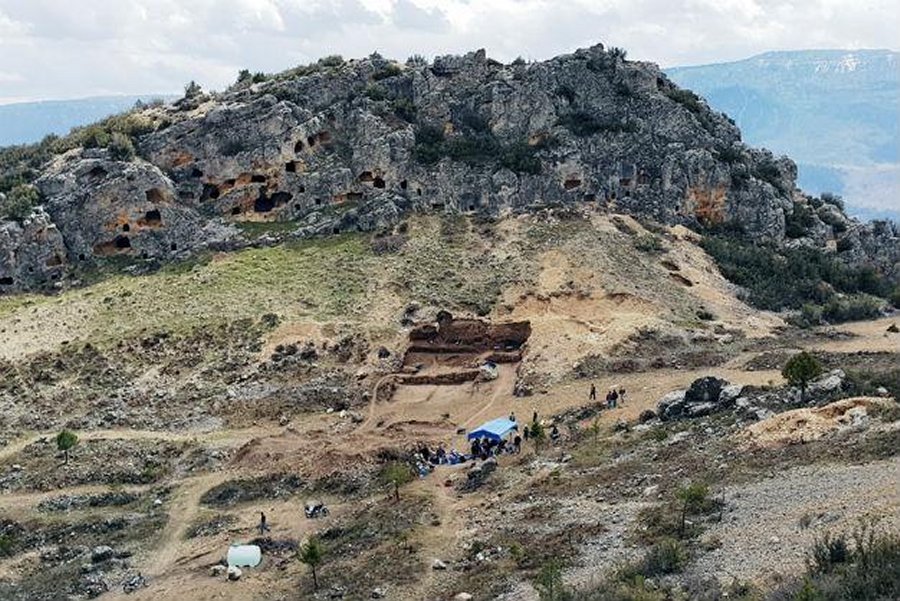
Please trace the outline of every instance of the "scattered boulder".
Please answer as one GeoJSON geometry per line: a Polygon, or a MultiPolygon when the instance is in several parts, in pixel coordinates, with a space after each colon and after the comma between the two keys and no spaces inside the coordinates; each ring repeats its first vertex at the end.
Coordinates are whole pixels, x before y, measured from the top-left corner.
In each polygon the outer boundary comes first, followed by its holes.
{"type": "Polygon", "coordinates": [[[716,404],[719,400],[722,388],[729,384],[724,380],[711,376],[707,376],[694,381],[685,393],[685,402],[689,405],[696,405],[708,403],[716,404]]]}
{"type": "Polygon", "coordinates": [[[453,597],[453,601],[472,601],[473,597],[474,596],[470,594],[465,592],[461,592],[459,593],[453,597]]]}
{"type": "Polygon", "coordinates": [[[736,400],[740,397],[745,387],[741,385],[726,385],[722,387],[719,396],[719,403],[725,406],[733,406],[736,400]]]}
{"type": "Polygon", "coordinates": [[[236,581],[240,579],[242,575],[241,569],[236,566],[229,566],[227,569],[227,579],[230,581],[236,581]]]}
{"type": "Polygon", "coordinates": [[[112,547],[104,545],[93,547],[91,555],[91,561],[94,563],[100,563],[112,559],[115,553],[112,547]]]}
{"type": "Polygon", "coordinates": [[[122,584],[124,593],[130,594],[142,588],[148,586],[145,578],[139,573],[133,574],[126,577],[122,584]]]}
{"type": "Polygon", "coordinates": [[[680,418],[684,410],[686,390],[677,390],[666,394],[658,403],[656,413],[662,421],[680,418]]]}
{"type": "Polygon", "coordinates": [[[650,409],[648,409],[641,412],[639,416],[638,420],[641,424],[649,422],[657,418],[656,412],[650,409]]]}
{"type": "MultiPolygon", "coordinates": [[[[663,421],[699,417],[708,415],[736,405],[737,400],[745,388],[737,385],[731,385],[724,379],[708,376],[694,381],[687,390],[680,390],[671,392],[664,396],[658,403],[656,415],[663,421]]],[[[652,419],[648,414],[648,420],[652,419]]]]}
{"type": "Polygon", "coordinates": [[[840,391],[846,378],[845,372],[840,369],[835,369],[819,377],[808,385],[807,392],[810,395],[822,395],[840,391]]]}
{"type": "Polygon", "coordinates": [[[432,563],[432,569],[442,571],[447,569],[447,564],[443,561],[439,559],[434,559],[432,563]]]}
{"type": "Polygon", "coordinates": [[[386,591],[384,587],[377,587],[372,590],[370,597],[373,599],[383,599],[386,595],[386,591]]]}
{"type": "Polygon", "coordinates": [[[228,569],[226,565],[222,564],[214,564],[210,569],[210,576],[215,577],[221,577],[225,575],[228,569]]]}

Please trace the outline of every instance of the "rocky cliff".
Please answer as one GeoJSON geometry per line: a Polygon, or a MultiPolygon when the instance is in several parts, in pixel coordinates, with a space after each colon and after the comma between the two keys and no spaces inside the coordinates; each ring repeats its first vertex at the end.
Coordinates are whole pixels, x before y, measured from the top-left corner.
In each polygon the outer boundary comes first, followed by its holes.
{"type": "MultiPolygon", "coordinates": [[[[492,216],[547,205],[585,202],[662,221],[689,225],[736,224],[760,240],[784,241],[786,219],[805,198],[795,187],[796,169],[792,161],[743,145],[734,123],[689,91],[676,88],[655,65],[624,60],[622,53],[597,46],[544,62],[500,64],[480,52],[398,64],[376,55],[363,60],[325,60],[255,82],[247,80],[218,95],[191,94],[173,105],[142,109],[135,117],[152,126],[133,136],[138,155],[128,160],[108,149],[75,147],[52,157],[35,180],[43,206],[23,222],[0,224],[0,292],[32,289],[117,257],[127,262],[157,262],[180,258],[204,248],[232,249],[256,242],[246,232],[266,231],[259,223],[279,222],[279,234],[300,237],[355,231],[378,231],[394,224],[410,211],[472,212],[492,216]]],[[[839,231],[870,241],[872,228],[847,220],[841,212],[827,224],[813,211],[808,244],[823,245],[839,231]]],[[[891,250],[881,260],[888,269],[896,265],[900,250],[891,250]]],[[[889,249],[900,249],[895,229],[888,227],[886,237],[889,249]]]]}

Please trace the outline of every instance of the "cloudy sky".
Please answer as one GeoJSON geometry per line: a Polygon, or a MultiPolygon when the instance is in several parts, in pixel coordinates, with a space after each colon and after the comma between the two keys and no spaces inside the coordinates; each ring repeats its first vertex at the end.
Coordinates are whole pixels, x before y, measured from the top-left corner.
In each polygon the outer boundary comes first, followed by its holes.
{"type": "Polygon", "coordinates": [[[506,61],[516,58],[540,59],[599,42],[627,48],[630,58],[654,61],[666,66],[735,60],[768,50],[814,48],[897,48],[900,14],[896,0],[535,0],[0,0],[0,103],[37,99],[72,98],[105,94],[179,93],[185,82],[194,78],[208,88],[219,89],[233,81],[239,68],[274,72],[330,54],[365,56],[374,51],[401,60],[414,53],[430,56],[485,47],[491,57],[506,61]]]}

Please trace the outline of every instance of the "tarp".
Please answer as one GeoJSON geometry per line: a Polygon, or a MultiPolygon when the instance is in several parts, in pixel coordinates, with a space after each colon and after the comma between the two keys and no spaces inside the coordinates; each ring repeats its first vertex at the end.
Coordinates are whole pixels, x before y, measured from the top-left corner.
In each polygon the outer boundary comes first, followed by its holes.
{"type": "Polygon", "coordinates": [[[504,418],[498,418],[485,423],[468,433],[467,438],[469,440],[484,438],[500,441],[512,432],[517,430],[518,426],[517,422],[504,418]]]}
{"type": "Polygon", "coordinates": [[[259,546],[255,545],[246,545],[234,544],[229,547],[227,555],[227,562],[229,566],[248,567],[255,567],[261,562],[261,550],[259,546]]]}

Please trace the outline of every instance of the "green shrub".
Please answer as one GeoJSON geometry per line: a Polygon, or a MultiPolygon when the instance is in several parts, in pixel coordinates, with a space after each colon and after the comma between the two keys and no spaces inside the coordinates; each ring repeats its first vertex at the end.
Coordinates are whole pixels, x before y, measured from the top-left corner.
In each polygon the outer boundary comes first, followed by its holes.
{"type": "Polygon", "coordinates": [[[900,368],[889,370],[847,370],[846,388],[848,396],[874,396],[878,388],[885,388],[893,398],[900,399],[900,368]]]}
{"type": "Polygon", "coordinates": [[[800,311],[790,319],[791,323],[799,327],[808,328],[822,324],[823,310],[822,306],[812,303],[804,303],[801,307],[800,311]]]}
{"type": "Polygon", "coordinates": [[[415,134],[415,144],[413,153],[417,161],[424,164],[431,164],[440,160],[444,155],[443,143],[445,138],[443,130],[440,127],[432,125],[422,125],[417,128],[415,134]]]}
{"type": "Polygon", "coordinates": [[[833,536],[827,532],[824,536],[816,538],[809,552],[808,565],[811,572],[816,573],[829,573],[833,571],[836,566],[846,564],[850,558],[850,549],[846,536],[842,534],[837,536],[833,536]]]}
{"type": "Polygon", "coordinates": [[[225,141],[220,147],[221,154],[228,157],[235,156],[246,150],[246,144],[242,139],[232,138],[225,141]]]}
{"type": "Polygon", "coordinates": [[[754,165],[751,171],[751,175],[755,178],[767,182],[777,190],[783,194],[788,194],[790,190],[785,189],[780,168],[772,158],[767,158],[754,165]]]}
{"type": "Polygon", "coordinates": [[[562,577],[562,563],[558,560],[552,560],[543,566],[534,580],[533,584],[538,593],[540,601],[560,601],[569,598],[567,593],[564,588],[562,577]]]}
{"type": "Polygon", "coordinates": [[[398,98],[392,101],[393,112],[398,117],[409,123],[415,123],[417,115],[417,107],[411,100],[404,98],[398,98]]]}
{"type": "Polygon", "coordinates": [[[344,64],[344,60],[342,56],[336,54],[334,55],[330,55],[319,59],[318,64],[324,67],[339,67],[344,64]]]}
{"type": "Polygon", "coordinates": [[[485,165],[501,165],[519,173],[538,174],[541,170],[541,164],[536,154],[540,148],[531,146],[523,141],[517,141],[504,144],[491,133],[470,131],[465,134],[460,134],[447,138],[440,127],[429,125],[423,125],[417,128],[414,155],[417,161],[424,164],[432,164],[445,157],[474,166],[485,165]]]}
{"type": "Polygon", "coordinates": [[[627,120],[623,122],[612,120],[605,120],[598,117],[589,112],[581,110],[575,110],[564,114],[558,119],[558,124],[564,127],[578,137],[588,137],[603,132],[613,133],[628,132],[633,133],[639,130],[635,121],[627,120]]]}
{"type": "Polygon", "coordinates": [[[723,145],[715,148],[715,153],[718,159],[726,163],[731,164],[741,163],[744,159],[744,155],[741,150],[733,146],[727,146],[723,145]]]}
{"type": "Polygon", "coordinates": [[[652,234],[641,234],[635,238],[633,243],[635,248],[636,249],[642,252],[652,253],[656,254],[664,252],[666,249],[659,237],[652,234]]]}
{"type": "Polygon", "coordinates": [[[804,204],[794,203],[792,212],[785,215],[785,220],[786,232],[787,237],[795,239],[807,236],[810,230],[815,225],[815,218],[812,210],[804,204]]]}
{"type": "Polygon", "coordinates": [[[571,104],[575,102],[577,95],[574,89],[568,85],[564,84],[557,87],[554,93],[558,96],[564,98],[567,102],[571,104]]]}
{"type": "Polygon", "coordinates": [[[608,53],[612,58],[621,60],[625,61],[627,56],[627,52],[625,49],[618,47],[612,47],[608,49],[608,53]]]}
{"type": "Polygon", "coordinates": [[[535,148],[523,141],[516,142],[503,146],[500,156],[500,163],[505,167],[515,172],[536,175],[541,173],[542,167],[540,159],[535,155],[535,148]]]}
{"type": "Polygon", "coordinates": [[[877,531],[872,524],[863,524],[850,535],[842,534],[817,539],[808,553],[806,573],[779,586],[768,595],[769,600],[814,601],[879,601],[900,598],[900,534],[886,530],[877,531]]]}
{"type": "Polygon", "coordinates": [[[844,237],[837,240],[836,247],[836,252],[841,253],[846,252],[854,248],[853,240],[848,237],[844,237]]]}
{"type": "Polygon", "coordinates": [[[22,221],[28,217],[32,212],[34,207],[40,203],[40,196],[38,191],[34,186],[26,184],[22,184],[17,186],[7,193],[5,199],[0,204],[0,219],[10,219],[18,221],[22,221]]]}
{"type": "Polygon", "coordinates": [[[401,66],[396,64],[391,63],[373,74],[372,78],[375,82],[402,74],[403,70],[401,66]]]}
{"type": "Polygon", "coordinates": [[[821,308],[821,318],[832,324],[877,318],[881,315],[883,303],[872,297],[864,294],[839,297],[833,297],[821,308]]]}
{"type": "Polygon", "coordinates": [[[637,577],[651,578],[680,572],[688,562],[688,554],[682,543],[676,539],[668,538],[655,543],[646,553],[640,561],[626,566],[619,573],[619,578],[623,580],[632,581],[637,577]]]}
{"type": "Polygon", "coordinates": [[[813,355],[805,351],[803,351],[790,358],[782,369],[782,375],[789,384],[800,388],[801,392],[801,400],[805,398],[805,393],[808,383],[820,375],[823,371],[823,367],[813,355]]]}
{"type": "Polygon", "coordinates": [[[693,113],[702,113],[703,107],[699,96],[692,91],[685,89],[673,88],[665,91],[666,96],[672,100],[684,106],[693,113]]]}
{"type": "Polygon", "coordinates": [[[0,534],[0,557],[9,557],[13,555],[15,551],[15,538],[10,534],[0,534]]]}
{"type": "Polygon", "coordinates": [[[131,139],[123,133],[117,132],[113,132],[107,145],[108,150],[112,159],[119,161],[131,161],[135,155],[135,148],[131,139]]]}
{"type": "Polygon", "coordinates": [[[712,234],[703,238],[702,246],[714,259],[724,277],[747,290],[749,302],[758,308],[770,310],[798,309],[805,303],[824,305],[838,292],[852,294],[862,292],[887,299],[893,290],[892,284],[871,268],[851,268],[840,262],[835,256],[820,249],[810,248],[785,249],[756,243],[737,234],[726,235],[712,234]]]}
{"type": "Polygon", "coordinates": [[[821,194],[820,199],[821,197],[822,202],[835,206],[844,212],[845,207],[844,202],[841,196],[826,192],[821,194]]]}
{"type": "Polygon", "coordinates": [[[202,94],[202,88],[199,84],[192,80],[187,84],[185,86],[184,98],[189,99],[194,98],[202,94]]]}
{"type": "Polygon", "coordinates": [[[387,89],[382,86],[375,84],[369,84],[365,90],[365,94],[370,100],[375,101],[380,101],[385,100],[389,97],[389,93],[387,89]]]}

